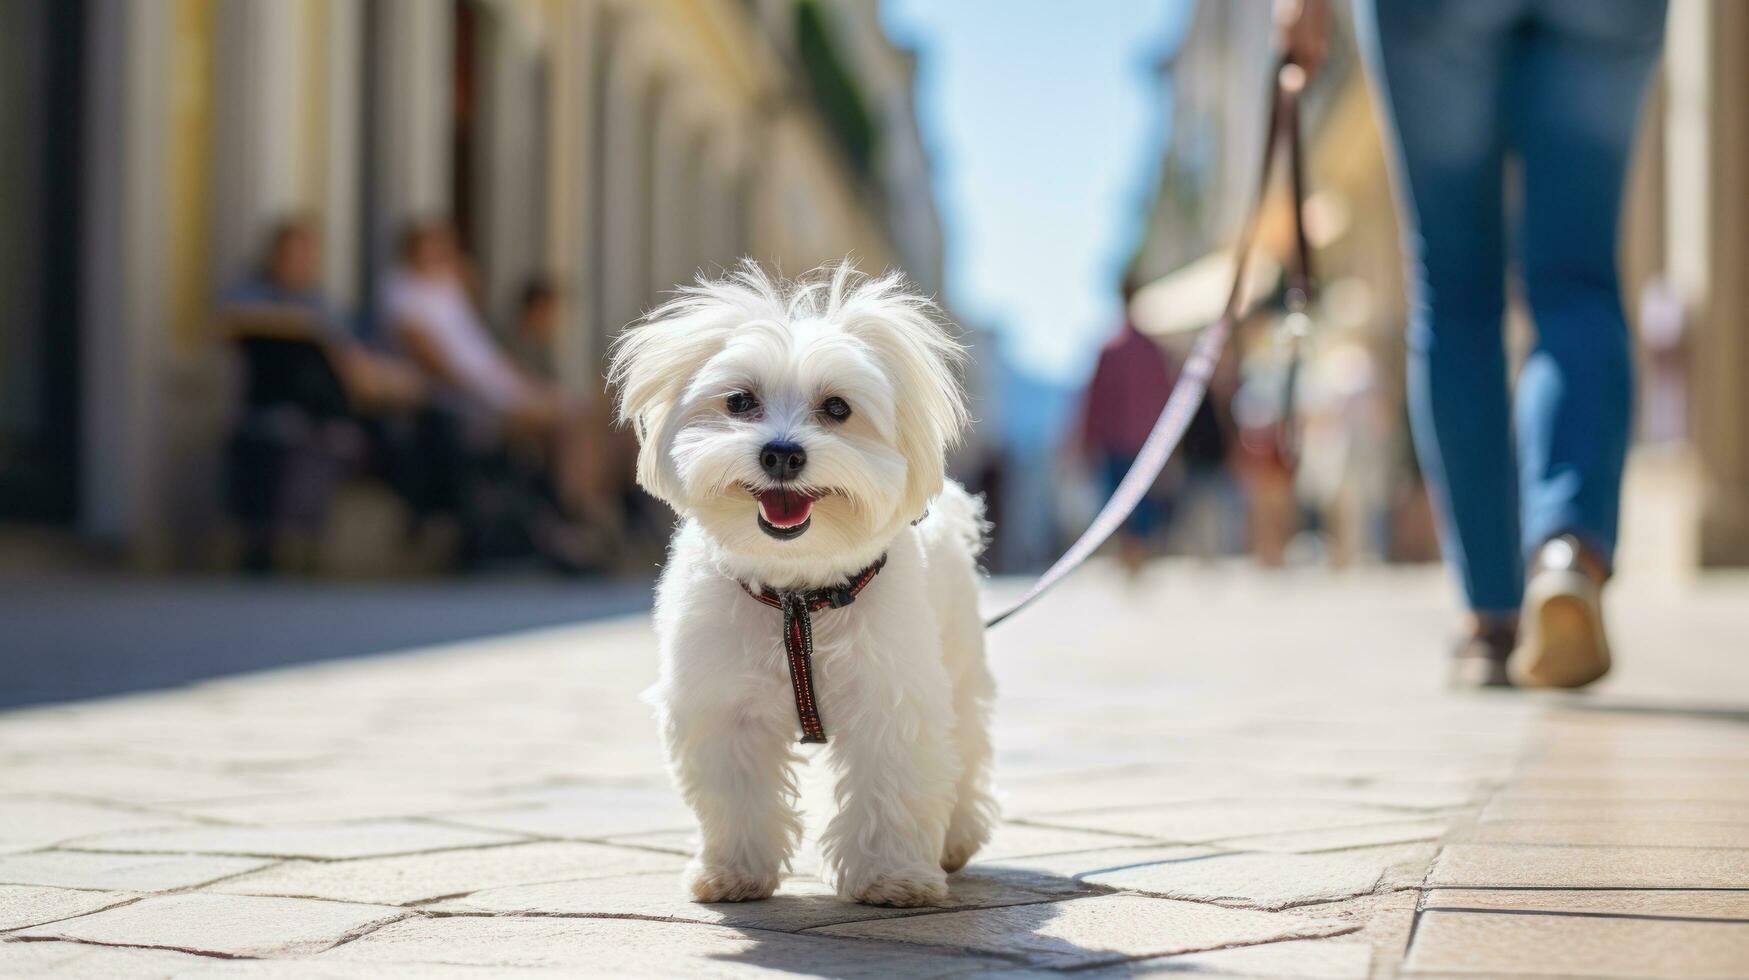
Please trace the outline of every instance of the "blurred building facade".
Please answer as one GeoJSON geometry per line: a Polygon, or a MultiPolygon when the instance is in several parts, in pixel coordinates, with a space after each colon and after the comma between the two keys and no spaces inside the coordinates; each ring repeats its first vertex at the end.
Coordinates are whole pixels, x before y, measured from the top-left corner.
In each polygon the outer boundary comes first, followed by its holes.
{"type": "Polygon", "coordinates": [[[150,565],[186,564],[218,513],[216,461],[228,407],[226,354],[209,327],[214,296],[248,269],[272,220],[293,212],[317,219],[324,244],[326,294],[367,339],[376,329],[377,287],[400,228],[416,218],[449,217],[479,266],[479,302],[494,325],[510,320],[522,285],[537,277],[557,283],[563,303],[555,369],[567,388],[599,396],[602,355],[612,336],[675,285],[748,255],[790,274],[852,254],[865,269],[902,268],[933,293],[941,289],[942,237],[913,108],[911,57],[879,32],[875,0],[91,0],[20,0],[0,6],[0,127],[7,135],[0,163],[0,519],[66,527],[150,565]]]}
{"type": "MultiPolygon", "coordinates": [[[[1749,268],[1749,119],[1739,109],[1749,94],[1749,5],[1672,0],[1662,73],[1646,111],[1628,196],[1622,254],[1629,317],[1666,319],[1656,346],[1646,323],[1637,323],[1642,338],[1641,413],[1652,401],[1674,401],[1682,423],[1637,446],[1630,467],[1622,550],[1624,566],[1679,572],[1699,566],[1749,564],[1749,326],[1739,312],[1749,300],[1743,269],[1749,268]]],[[[1205,257],[1229,246],[1254,192],[1273,54],[1269,5],[1200,1],[1185,32],[1161,64],[1162,113],[1170,120],[1166,154],[1136,261],[1138,273],[1169,288],[1153,298],[1156,306],[1206,310],[1211,321],[1223,297],[1205,295],[1211,276],[1173,274],[1210,268],[1205,257]]],[[[1311,359],[1334,346],[1367,351],[1375,365],[1374,396],[1400,415],[1405,297],[1394,212],[1378,124],[1346,15],[1337,17],[1330,61],[1307,94],[1307,155],[1312,197],[1308,217],[1323,293],[1311,359]]],[[[1283,261],[1291,244],[1289,201],[1279,187],[1261,214],[1259,248],[1283,261]]],[[[1400,421],[1372,452],[1393,468],[1412,464],[1400,421]]],[[[1516,303],[1507,324],[1521,340],[1530,325],[1516,303]]]]}

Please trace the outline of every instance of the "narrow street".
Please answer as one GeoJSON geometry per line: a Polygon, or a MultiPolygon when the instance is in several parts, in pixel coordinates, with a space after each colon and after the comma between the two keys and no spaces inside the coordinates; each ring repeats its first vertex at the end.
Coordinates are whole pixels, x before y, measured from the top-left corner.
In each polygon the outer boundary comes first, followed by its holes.
{"type": "MultiPolygon", "coordinates": [[[[948,909],[892,910],[841,904],[817,881],[818,857],[809,845],[775,899],[712,907],[686,902],[675,875],[686,859],[691,820],[670,788],[641,690],[654,675],[648,622],[639,614],[212,681],[181,689],[7,712],[0,728],[0,974],[327,976],[741,975],[954,976],[1061,970],[1332,978],[1407,975],[1740,976],[1749,954],[1749,668],[1741,647],[1749,578],[1715,576],[1678,592],[1623,582],[1613,597],[1620,671],[1587,695],[1452,695],[1442,689],[1447,593],[1436,571],[1285,574],[1162,563],[1133,585],[1095,567],[990,638],[999,681],[998,748],[1007,819],[994,843],[954,880],[948,909]]],[[[825,813],[819,761],[804,779],[811,826],[825,813]]]]}

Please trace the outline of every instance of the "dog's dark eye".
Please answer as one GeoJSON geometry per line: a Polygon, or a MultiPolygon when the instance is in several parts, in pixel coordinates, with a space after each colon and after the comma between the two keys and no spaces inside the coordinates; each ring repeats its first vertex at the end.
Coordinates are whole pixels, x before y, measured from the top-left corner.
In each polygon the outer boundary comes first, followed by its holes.
{"type": "Polygon", "coordinates": [[[820,409],[827,417],[836,422],[842,422],[848,419],[852,414],[851,409],[847,402],[841,397],[834,396],[828,398],[821,404],[820,409]]]}
{"type": "Polygon", "coordinates": [[[753,413],[758,407],[758,400],[751,394],[744,391],[737,391],[728,395],[725,402],[725,407],[730,414],[739,416],[753,413]]]}

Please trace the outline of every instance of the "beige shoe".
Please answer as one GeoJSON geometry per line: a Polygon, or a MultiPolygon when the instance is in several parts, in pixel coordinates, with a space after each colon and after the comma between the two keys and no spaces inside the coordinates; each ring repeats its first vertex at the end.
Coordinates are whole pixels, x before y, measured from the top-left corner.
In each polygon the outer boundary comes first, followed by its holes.
{"type": "Polygon", "coordinates": [[[1523,687],[1578,688],[1603,677],[1611,667],[1611,656],[1601,609],[1601,583],[1606,576],[1600,563],[1574,538],[1565,534],[1547,541],[1539,552],[1527,585],[1521,621],[1521,641],[1508,660],[1508,673],[1514,685],[1523,687]]]}

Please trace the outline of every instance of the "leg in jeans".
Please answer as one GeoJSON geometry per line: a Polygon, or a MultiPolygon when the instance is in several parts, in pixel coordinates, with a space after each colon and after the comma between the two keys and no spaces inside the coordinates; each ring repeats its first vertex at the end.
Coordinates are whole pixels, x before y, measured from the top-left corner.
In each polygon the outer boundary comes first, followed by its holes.
{"type": "Polygon", "coordinates": [[[1607,564],[1612,561],[1617,529],[1622,472],[1629,439],[1632,392],[1632,357],[1615,264],[1619,214],[1632,141],[1647,80],[1661,44],[1665,5],[1659,0],[1587,0],[1543,3],[1524,38],[1511,108],[1512,143],[1523,161],[1524,201],[1518,232],[1521,268],[1538,338],[1517,380],[1516,415],[1525,551],[1529,553],[1557,534],[1573,533],[1607,564]]]}
{"type": "Polygon", "coordinates": [[[1443,548],[1472,608],[1479,613],[1510,617],[1520,604],[1523,581],[1503,323],[1506,254],[1502,186],[1506,133],[1502,105],[1511,71],[1512,37],[1528,0],[1359,0],[1356,20],[1387,125],[1411,297],[1408,376],[1411,420],[1418,454],[1440,517],[1443,548]]]}

